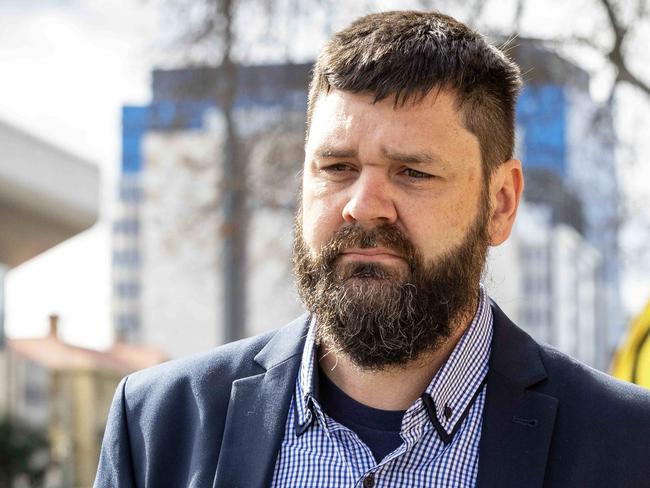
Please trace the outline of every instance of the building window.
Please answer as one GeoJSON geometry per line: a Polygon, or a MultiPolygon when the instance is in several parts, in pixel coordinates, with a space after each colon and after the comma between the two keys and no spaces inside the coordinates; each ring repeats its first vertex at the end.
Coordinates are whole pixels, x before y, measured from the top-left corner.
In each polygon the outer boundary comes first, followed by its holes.
{"type": "Polygon", "coordinates": [[[114,251],[113,254],[113,265],[121,267],[135,267],[139,266],[140,262],[140,255],[137,249],[126,249],[128,250],[114,251]]]}
{"type": "Polygon", "coordinates": [[[119,220],[115,221],[113,225],[113,232],[117,234],[123,234],[131,236],[137,236],[139,233],[139,220],[132,218],[126,218],[119,220]]]}
{"type": "Polygon", "coordinates": [[[134,282],[130,282],[118,282],[116,285],[116,293],[119,298],[137,298],[139,295],[139,287],[138,283],[134,282]]]}
{"type": "Polygon", "coordinates": [[[24,389],[24,398],[26,403],[33,406],[42,405],[47,401],[47,393],[45,385],[46,383],[45,372],[38,366],[32,363],[27,363],[26,372],[26,376],[27,376],[24,389]]]}
{"type": "Polygon", "coordinates": [[[118,323],[117,325],[118,329],[122,331],[133,331],[139,328],[139,317],[132,313],[122,313],[117,318],[118,323]]]}
{"type": "Polygon", "coordinates": [[[122,202],[137,203],[142,200],[142,193],[141,189],[135,186],[131,186],[123,185],[120,189],[120,199],[122,202]]]}

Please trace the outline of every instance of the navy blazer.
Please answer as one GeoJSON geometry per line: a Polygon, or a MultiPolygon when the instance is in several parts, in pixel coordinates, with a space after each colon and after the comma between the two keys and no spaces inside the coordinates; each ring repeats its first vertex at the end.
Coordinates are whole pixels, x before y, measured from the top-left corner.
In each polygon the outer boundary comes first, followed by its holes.
{"type": "MultiPolygon", "coordinates": [[[[193,487],[246,488],[265,487],[270,484],[301,359],[308,319],[305,315],[281,329],[214,349],[206,354],[170,362],[128,376],[119,385],[109,414],[95,484],[95,488],[170,488],[193,487]]],[[[650,487],[650,391],[617,380],[585,366],[550,347],[540,345],[512,323],[494,303],[494,332],[481,439],[478,479],[478,487],[650,487]]]]}

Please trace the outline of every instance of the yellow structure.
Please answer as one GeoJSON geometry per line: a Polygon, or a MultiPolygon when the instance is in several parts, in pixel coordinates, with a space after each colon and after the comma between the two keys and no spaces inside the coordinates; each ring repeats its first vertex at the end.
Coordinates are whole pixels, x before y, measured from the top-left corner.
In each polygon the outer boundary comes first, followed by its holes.
{"type": "Polygon", "coordinates": [[[114,344],[108,351],[97,351],[70,345],[59,340],[57,332],[57,317],[52,316],[49,335],[43,338],[27,339],[9,339],[6,344],[9,358],[10,404],[10,413],[35,427],[46,429],[50,440],[50,458],[53,469],[48,474],[46,486],[63,486],[73,488],[92,487],[97,466],[100,447],[109,408],[117,385],[122,377],[129,373],[161,362],[166,359],[162,353],[153,349],[121,343],[114,344]]]}
{"type": "Polygon", "coordinates": [[[619,349],[615,357],[612,372],[614,376],[620,379],[632,382],[645,387],[650,388],[650,300],[644,310],[632,323],[624,343],[619,349]]]}

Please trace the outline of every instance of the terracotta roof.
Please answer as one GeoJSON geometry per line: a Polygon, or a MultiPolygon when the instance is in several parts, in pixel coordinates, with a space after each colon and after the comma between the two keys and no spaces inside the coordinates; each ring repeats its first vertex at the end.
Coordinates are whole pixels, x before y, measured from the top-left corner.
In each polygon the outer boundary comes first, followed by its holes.
{"type": "Polygon", "coordinates": [[[163,362],[169,359],[164,352],[159,349],[149,346],[136,345],[122,342],[116,342],[104,353],[113,359],[128,368],[130,372],[146,368],[163,362]]]}
{"type": "Polygon", "coordinates": [[[51,335],[41,338],[7,339],[7,348],[23,357],[48,369],[97,369],[114,371],[125,374],[158,364],[168,359],[163,352],[151,347],[120,343],[116,343],[107,350],[101,351],[70,345],[51,335]]]}

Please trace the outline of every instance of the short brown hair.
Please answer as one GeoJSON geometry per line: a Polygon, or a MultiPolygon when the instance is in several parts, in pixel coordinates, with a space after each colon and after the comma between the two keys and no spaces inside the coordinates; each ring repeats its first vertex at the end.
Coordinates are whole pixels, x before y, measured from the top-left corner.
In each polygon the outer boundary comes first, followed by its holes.
{"type": "Polygon", "coordinates": [[[476,32],[449,16],[436,12],[393,11],[368,15],[357,20],[345,29],[335,34],[324,47],[315,64],[309,91],[307,126],[308,131],[316,101],[321,94],[336,89],[355,93],[368,92],[374,94],[375,103],[393,95],[396,106],[405,104],[409,99],[417,100],[425,96],[433,89],[450,89],[456,94],[458,107],[464,127],[478,138],[481,150],[484,175],[489,176],[498,165],[512,157],[514,145],[515,105],[521,85],[521,78],[518,66],[476,32]]]}

